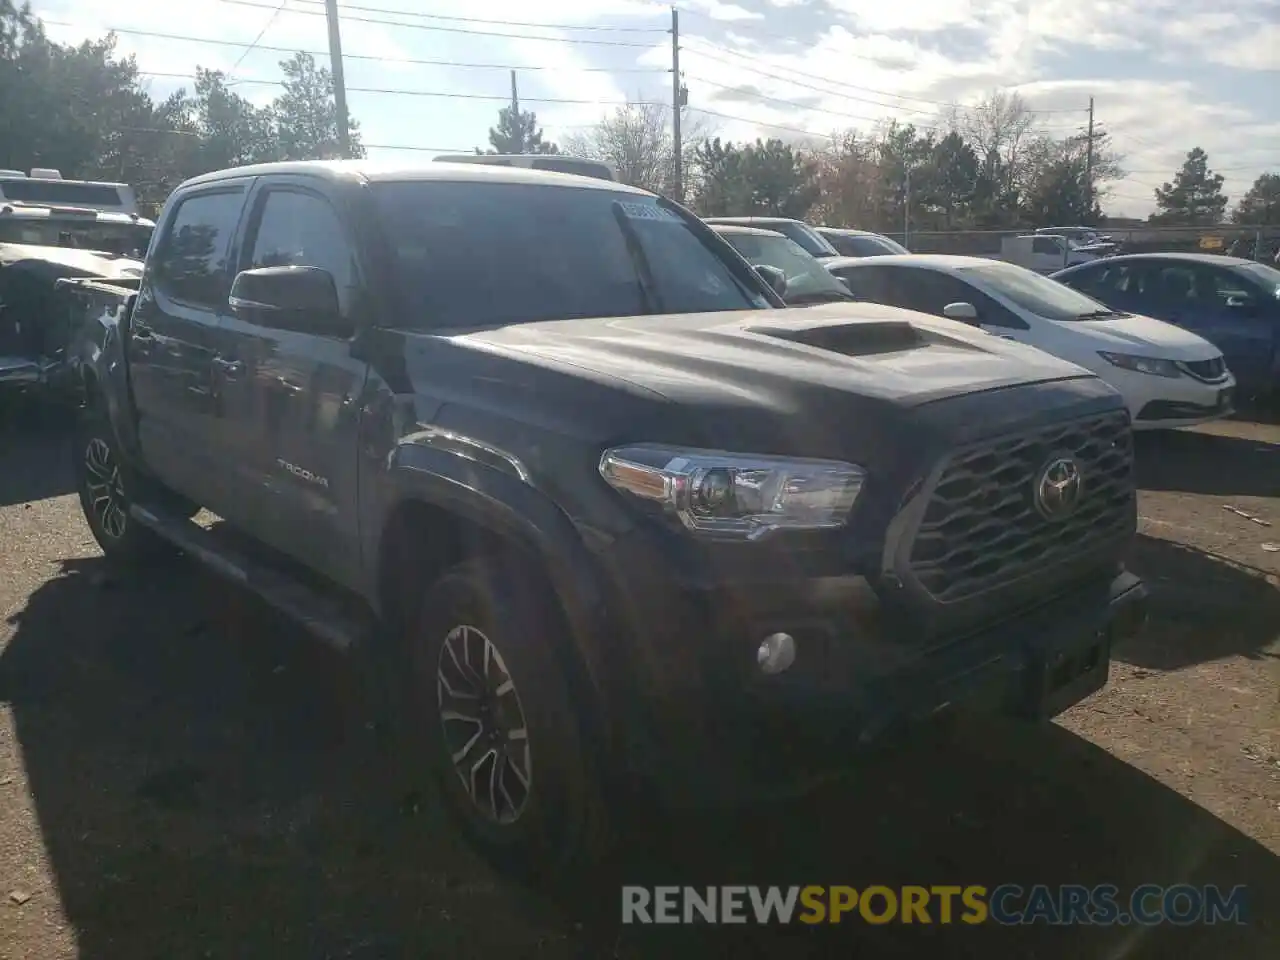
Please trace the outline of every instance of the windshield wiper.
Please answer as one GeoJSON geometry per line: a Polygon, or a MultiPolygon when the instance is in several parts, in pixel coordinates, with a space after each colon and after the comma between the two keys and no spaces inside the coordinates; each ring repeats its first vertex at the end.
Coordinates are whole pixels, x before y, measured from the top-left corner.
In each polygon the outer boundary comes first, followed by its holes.
{"type": "Polygon", "coordinates": [[[637,275],[637,286],[647,313],[656,314],[664,312],[661,296],[659,295],[649,260],[635,227],[626,216],[620,203],[616,200],[612,205],[612,211],[622,233],[627,251],[637,275]]]}
{"type": "Polygon", "coordinates": [[[1130,314],[1118,311],[1104,309],[1084,313],[1077,315],[1076,320],[1115,319],[1130,316],[1130,314]]]}

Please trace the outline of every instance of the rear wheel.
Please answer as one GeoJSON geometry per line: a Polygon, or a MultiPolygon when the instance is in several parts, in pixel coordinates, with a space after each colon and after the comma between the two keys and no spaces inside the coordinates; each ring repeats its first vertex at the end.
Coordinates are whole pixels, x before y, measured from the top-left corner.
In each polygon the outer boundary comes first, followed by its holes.
{"type": "Polygon", "coordinates": [[[531,878],[553,878],[600,856],[607,847],[606,819],[599,785],[559,658],[563,620],[539,579],[517,563],[486,558],[454,566],[429,590],[409,646],[411,703],[426,754],[445,804],[474,847],[498,867],[531,878]]]}
{"type": "Polygon", "coordinates": [[[133,563],[142,562],[173,551],[168,544],[154,532],[138,523],[130,514],[130,507],[146,487],[143,481],[121,458],[113,429],[99,406],[84,407],[79,414],[74,451],[77,491],[85,518],[96,541],[109,559],[133,563]]]}

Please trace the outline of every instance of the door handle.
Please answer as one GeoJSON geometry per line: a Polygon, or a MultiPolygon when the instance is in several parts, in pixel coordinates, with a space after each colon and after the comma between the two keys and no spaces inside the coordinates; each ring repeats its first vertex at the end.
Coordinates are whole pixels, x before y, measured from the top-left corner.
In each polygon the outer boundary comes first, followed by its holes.
{"type": "Polygon", "coordinates": [[[134,340],[146,342],[151,342],[154,338],[152,329],[147,325],[134,322],[130,331],[130,337],[134,340]]]}
{"type": "Polygon", "coordinates": [[[230,360],[216,355],[211,361],[214,368],[222,372],[225,377],[232,377],[239,374],[243,369],[243,362],[236,360],[230,360]]]}

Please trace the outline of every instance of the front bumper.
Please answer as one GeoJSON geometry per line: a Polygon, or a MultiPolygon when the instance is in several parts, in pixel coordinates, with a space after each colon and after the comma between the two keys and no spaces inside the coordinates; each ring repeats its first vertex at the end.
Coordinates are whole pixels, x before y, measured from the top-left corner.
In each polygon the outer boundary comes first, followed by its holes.
{"type": "Polygon", "coordinates": [[[1111,374],[1110,381],[1125,397],[1135,430],[1167,429],[1209,422],[1230,416],[1235,411],[1236,383],[1232,375],[1216,383],[1204,382],[1185,375],[1177,380],[1124,371],[1118,376],[1111,374]]]}
{"type": "Polygon", "coordinates": [[[1052,718],[1103,687],[1108,679],[1111,644],[1139,631],[1147,618],[1147,590],[1136,576],[1124,571],[1076,588],[1019,615],[940,645],[913,648],[908,638],[860,628],[855,619],[839,625],[815,608],[789,618],[777,615],[737,617],[737,636],[725,637],[723,627],[702,641],[734,653],[719,664],[718,678],[705,671],[703,689],[649,703],[652,740],[646,777],[664,804],[679,806],[730,803],[792,791],[797,785],[840,771],[859,748],[953,710],[983,710],[1031,720],[1052,718]],[[782,629],[796,637],[796,663],[783,673],[767,677],[755,667],[754,651],[761,638],[782,629]]]}

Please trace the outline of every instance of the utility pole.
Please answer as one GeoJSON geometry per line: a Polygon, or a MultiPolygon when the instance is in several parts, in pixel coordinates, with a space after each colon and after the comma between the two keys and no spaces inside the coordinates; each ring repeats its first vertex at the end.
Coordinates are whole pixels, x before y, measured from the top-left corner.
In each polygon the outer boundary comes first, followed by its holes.
{"type": "Polygon", "coordinates": [[[346,94],[337,0],[325,0],[331,68],[337,118],[340,150],[344,159],[351,157],[349,122],[346,94]]]}
{"type": "Polygon", "coordinates": [[[1090,96],[1088,112],[1088,121],[1086,149],[1085,190],[1087,210],[1092,211],[1094,204],[1093,170],[1094,142],[1095,137],[1094,126],[1094,99],[1090,96]]]}
{"type": "Polygon", "coordinates": [[[517,85],[517,75],[514,69],[510,71],[511,87],[511,107],[513,123],[520,114],[517,85]]]}
{"type": "Polygon", "coordinates": [[[674,197],[677,202],[683,202],[683,167],[681,119],[681,112],[684,98],[679,65],[679,32],[678,9],[673,6],[671,10],[672,64],[673,128],[673,189],[674,197]]]}
{"type": "Polygon", "coordinates": [[[909,249],[910,235],[910,166],[904,166],[904,193],[903,197],[904,201],[903,224],[903,246],[909,249]]]}

